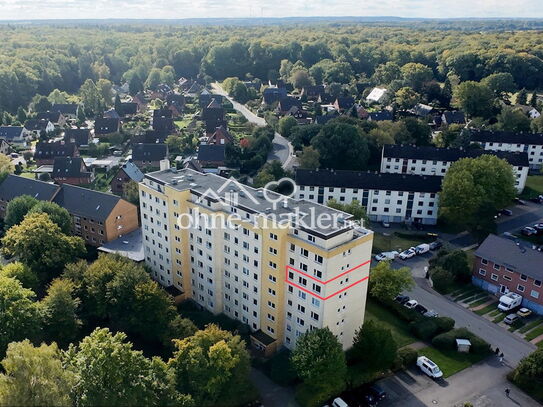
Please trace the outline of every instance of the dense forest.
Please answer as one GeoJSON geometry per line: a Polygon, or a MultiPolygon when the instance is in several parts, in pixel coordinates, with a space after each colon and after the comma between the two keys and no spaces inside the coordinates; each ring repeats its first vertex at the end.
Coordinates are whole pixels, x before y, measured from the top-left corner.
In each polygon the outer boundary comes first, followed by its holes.
{"type": "Polygon", "coordinates": [[[504,28],[512,26],[519,31],[476,31],[482,24],[476,20],[463,23],[433,24],[420,22],[412,25],[394,23],[364,24],[344,23],[288,24],[260,26],[176,25],[113,24],[49,25],[0,25],[0,109],[15,113],[20,106],[27,108],[35,94],[48,95],[55,89],[76,94],[87,79],[105,79],[114,83],[129,82],[133,91],[155,81],[172,81],[181,76],[209,80],[229,77],[275,79],[291,64],[304,67],[315,81],[348,85],[359,83],[370,85],[389,84],[398,76],[397,68],[412,62],[423,64],[430,68],[436,81],[442,82],[453,73],[459,81],[480,80],[493,73],[510,72],[518,88],[534,89],[543,87],[543,33],[526,29],[537,22],[503,24],[504,28]]]}

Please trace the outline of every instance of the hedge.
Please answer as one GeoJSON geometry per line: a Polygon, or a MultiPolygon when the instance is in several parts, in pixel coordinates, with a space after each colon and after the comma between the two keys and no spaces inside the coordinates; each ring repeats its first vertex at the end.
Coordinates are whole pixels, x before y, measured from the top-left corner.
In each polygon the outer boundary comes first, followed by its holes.
{"type": "Polygon", "coordinates": [[[418,356],[418,351],[410,347],[405,347],[398,350],[397,360],[394,367],[396,369],[405,369],[412,365],[416,363],[418,356]]]}
{"type": "Polygon", "coordinates": [[[424,317],[424,318],[410,323],[410,329],[412,333],[420,339],[425,341],[429,341],[437,335],[446,332],[450,331],[454,326],[455,322],[453,319],[446,317],[437,317],[433,318],[429,317],[424,317]]]}
{"type": "Polygon", "coordinates": [[[456,339],[467,339],[471,341],[470,353],[479,354],[490,353],[490,346],[488,343],[465,328],[458,328],[438,335],[432,339],[432,345],[439,349],[446,350],[456,350],[456,339]]]}

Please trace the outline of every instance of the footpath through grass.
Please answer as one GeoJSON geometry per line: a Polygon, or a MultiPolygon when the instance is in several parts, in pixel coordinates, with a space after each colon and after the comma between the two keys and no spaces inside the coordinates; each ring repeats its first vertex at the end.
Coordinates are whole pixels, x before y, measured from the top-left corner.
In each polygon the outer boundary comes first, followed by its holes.
{"type": "Polygon", "coordinates": [[[445,378],[449,377],[482,360],[488,356],[486,355],[467,353],[460,353],[455,350],[449,351],[441,350],[431,347],[427,347],[419,350],[419,355],[423,355],[427,357],[437,364],[443,373],[445,378]]]}

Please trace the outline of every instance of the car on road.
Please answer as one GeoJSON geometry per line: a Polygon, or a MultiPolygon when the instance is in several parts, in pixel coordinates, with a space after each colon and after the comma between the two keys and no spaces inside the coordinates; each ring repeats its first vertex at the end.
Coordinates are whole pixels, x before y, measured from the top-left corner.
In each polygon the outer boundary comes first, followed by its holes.
{"type": "Polygon", "coordinates": [[[520,316],[519,316],[516,314],[510,314],[506,316],[503,321],[504,323],[510,325],[519,320],[520,320],[520,316]]]}
{"type": "Polygon", "coordinates": [[[403,260],[405,260],[414,257],[416,254],[415,248],[413,247],[412,247],[408,249],[399,254],[399,258],[403,260]]]}
{"type": "Polygon", "coordinates": [[[418,301],[414,300],[410,300],[403,304],[404,306],[405,307],[409,309],[413,309],[418,305],[418,301]]]}
{"type": "Polygon", "coordinates": [[[395,297],[395,301],[402,305],[404,304],[410,300],[410,297],[405,295],[399,295],[395,297]]]}
{"type": "Polygon", "coordinates": [[[513,212],[511,210],[507,209],[503,209],[498,213],[508,216],[512,216],[513,212]]]}
{"type": "Polygon", "coordinates": [[[431,243],[430,244],[430,250],[436,250],[440,249],[443,245],[444,244],[440,241],[435,241],[431,243]]]}
{"type": "Polygon", "coordinates": [[[383,252],[374,256],[374,257],[376,261],[391,260],[395,259],[399,254],[399,252],[397,251],[391,251],[387,252],[383,252]]]}
{"type": "Polygon", "coordinates": [[[443,375],[442,371],[439,368],[433,361],[428,358],[424,356],[417,357],[417,365],[422,372],[426,374],[433,379],[437,379],[442,377],[443,375]]]}
{"type": "Polygon", "coordinates": [[[530,309],[526,308],[521,308],[517,311],[517,315],[520,317],[527,317],[531,315],[532,313],[532,311],[530,309]]]}
{"type": "Polygon", "coordinates": [[[427,308],[420,304],[417,304],[413,309],[421,314],[424,314],[429,311],[428,310],[427,308]]]}
{"type": "Polygon", "coordinates": [[[521,234],[525,236],[530,236],[537,235],[538,233],[538,232],[535,228],[529,227],[525,227],[521,230],[521,234]]]}
{"type": "Polygon", "coordinates": [[[436,311],[432,310],[430,310],[426,312],[423,315],[426,317],[438,317],[439,315],[436,311]]]}

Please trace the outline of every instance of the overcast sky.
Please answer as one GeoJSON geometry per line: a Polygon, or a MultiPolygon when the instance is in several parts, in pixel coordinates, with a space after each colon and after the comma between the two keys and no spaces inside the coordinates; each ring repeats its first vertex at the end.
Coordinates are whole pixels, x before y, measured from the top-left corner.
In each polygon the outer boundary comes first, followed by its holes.
{"type": "Polygon", "coordinates": [[[388,16],[411,17],[543,17],[543,0],[278,0],[93,0],[0,0],[0,20],[6,19],[111,18],[165,18],[170,19],[216,17],[262,17],[315,16],[388,16]]]}

